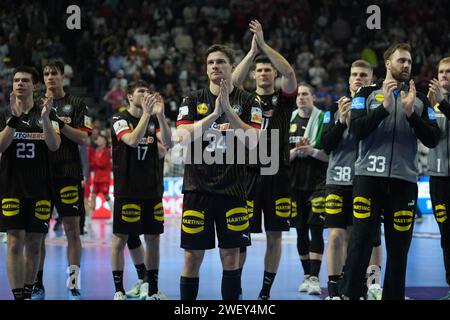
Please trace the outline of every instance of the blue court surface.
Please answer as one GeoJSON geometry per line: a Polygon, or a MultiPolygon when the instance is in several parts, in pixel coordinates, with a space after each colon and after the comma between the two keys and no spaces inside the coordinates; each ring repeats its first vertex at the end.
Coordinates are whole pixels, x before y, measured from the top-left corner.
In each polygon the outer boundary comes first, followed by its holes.
{"type": "MultiPolygon", "coordinates": [[[[437,299],[449,291],[446,282],[438,229],[433,215],[425,214],[423,223],[415,225],[414,236],[409,254],[407,277],[407,287],[406,294],[410,299],[425,300],[437,299]]],[[[92,222],[89,234],[83,237],[83,247],[81,271],[81,291],[84,299],[97,300],[113,300],[114,288],[110,262],[110,243],[112,226],[105,223],[105,220],[97,219],[92,222]]],[[[320,297],[300,293],[296,290],[303,278],[303,273],[296,247],[296,231],[292,230],[283,234],[283,247],[282,258],[271,294],[271,300],[318,300],[326,297],[326,265],[324,260],[321,269],[320,280],[323,291],[320,297]]],[[[161,259],[159,277],[160,290],[164,291],[171,300],[179,300],[179,279],[183,263],[183,250],[179,247],[180,239],[180,217],[168,217],[166,221],[165,233],[161,236],[161,259]]],[[[44,281],[47,299],[56,300],[66,299],[66,241],[61,232],[50,231],[47,238],[47,257],[45,262],[44,281]]],[[[242,278],[243,296],[244,300],[253,300],[257,298],[262,283],[265,246],[264,234],[252,235],[253,244],[248,250],[248,255],[242,278]]],[[[207,251],[201,270],[198,300],[216,300],[221,299],[220,289],[222,272],[218,249],[207,251]]],[[[0,300],[12,299],[6,272],[6,244],[0,242],[0,300]]],[[[129,290],[137,279],[136,271],[127,252],[124,276],[125,289],[129,290]]]]}

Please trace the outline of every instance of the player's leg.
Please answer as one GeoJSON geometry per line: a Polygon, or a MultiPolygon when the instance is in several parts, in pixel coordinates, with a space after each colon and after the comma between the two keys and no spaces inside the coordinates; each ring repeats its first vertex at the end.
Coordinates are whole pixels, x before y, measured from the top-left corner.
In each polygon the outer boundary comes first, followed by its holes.
{"type": "MultiPolygon", "coordinates": [[[[138,280],[131,290],[126,292],[127,298],[139,298],[141,293],[141,286],[143,285],[146,272],[146,268],[144,260],[145,252],[144,248],[140,239],[139,235],[135,234],[136,235],[129,235],[127,242],[127,246],[132,260],[137,272],[138,280]]],[[[148,295],[146,291],[144,297],[148,295]]]]}
{"type": "Polygon", "coordinates": [[[25,243],[25,239],[26,233],[24,229],[20,230],[14,230],[12,229],[7,231],[7,235],[8,239],[7,244],[7,257],[6,262],[8,278],[11,289],[15,300],[23,300],[24,277],[25,267],[25,263],[23,254],[25,243]]]}
{"type": "Polygon", "coordinates": [[[114,300],[126,300],[126,296],[125,291],[123,284],[124,259],[124,249],[128,238],[127,234],[114,233],[112,236],[111,259],[112,273],[115,287],[115,291],[114,300]]]}

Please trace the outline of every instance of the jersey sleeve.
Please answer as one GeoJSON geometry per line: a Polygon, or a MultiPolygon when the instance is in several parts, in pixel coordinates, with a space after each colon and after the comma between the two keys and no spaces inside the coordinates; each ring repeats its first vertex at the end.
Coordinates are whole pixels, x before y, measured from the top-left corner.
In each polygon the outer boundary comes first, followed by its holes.
{"type": "Polygon", "coordinates": [[[295,111],[296,105],[297,90],[296,90],[292,93],[285,93],[284,91],[280,90],[279,99],[280,101],[281,111],[285,113],[291,114],[294,109],[295,111]]]}
{"type": "Polygon", "coordinates": [[[195,105],[197,100],[193,94],[192,93],[185,97],[184,97],[180,106],[179,111],[177,118],[176,126],[182,125],[185,124],[190,124],[194,123],[195,119],[195,105]]]}
{"type": "Polygon", "coordinates": [[[430,105],[428,98],[422,93],[418,92],[417,94],[417,98],[420,99],[423,104],[423,110],[421,115],[419,115],[414,111],[409,118],[407,118],[417,137],[426,147],[431,148],[435,147],[438,144],[441,133],[438,125],[436,119],[435,111],[430,105]]]}
{"type": "Polygon", "coordinates": [[[341,140],[345,130],[347,128],[346,124],[342,124],[340,121],[336,121],[337,116],[338,108],[337,104],[335,103],[326,110],[323,121],[323,128],[322,145],[325,152],[329,155],[338,145],[341,140]]]}
{"type": "Polygon", "coordinates": [[[262,120],[262,109],[260,105],[260,104],[256,98],[256,95],[250,95],[246,100],[244,105],[243,110],[241,117],[242,121],[243,121],[247,124],[255,128],[259,129],[261,128],[262,120]]]}
{"type": "Polygon", "coordinates": [[[133,132],[132,131],[132,130],[129,124],[129,123],[123,116],[119,115],[115,115],[112,119],[112,127],[116,136],[118,141],[121,141],[121,139],[125,134],[133,132]]]}
{"type": "Polygon", "coordinates": [[[92,120],[88,112],[88,108],[81,99],[77,104],[74,114],[73,125],[74,128],[87,132],[89,135],[92,131],[92,120]]]}

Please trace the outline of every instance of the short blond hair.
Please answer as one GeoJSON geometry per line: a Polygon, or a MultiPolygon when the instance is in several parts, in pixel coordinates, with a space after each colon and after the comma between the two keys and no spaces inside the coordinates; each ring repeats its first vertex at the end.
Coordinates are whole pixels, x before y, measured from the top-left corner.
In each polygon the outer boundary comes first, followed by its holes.
{"type": "Polygon", "coordinates": [[[442,59],[441,59],[438,65],[439,67],[441,64],[448,63],[450,64],[450,57],[446,57],[442,59]]]}
{"type": "Polygon", "coordinates": [[[367,61],[363,60],[356,60],[351,64],[351,68],[356,67],[365,68],[370,70],[373,71],[373,67],[367,61]]]}

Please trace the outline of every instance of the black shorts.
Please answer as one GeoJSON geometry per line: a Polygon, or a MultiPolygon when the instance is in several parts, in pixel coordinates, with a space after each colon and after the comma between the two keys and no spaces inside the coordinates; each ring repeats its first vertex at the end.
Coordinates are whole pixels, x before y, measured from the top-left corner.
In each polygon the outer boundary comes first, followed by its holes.
{"type": "Polygon", "coordinates": [[[325,210],[325,227],[330,228],[341,228],[346,229],[347,227],[352,225],[353,217],[353,196],[352,194],[353,190],[352,185],[347,186],[337,185],[326,185],[325,210]]]}
{"type": "Polygon", "coordinates": [[[49,222],[51,215],[51,199],[39,199],[33,198],[29,199],[7,198],[0,198],[1,205],[0,226],[0,231],[17,230],[24,230],[28,233],[37,233],[46,234],[48,231],[49,222]]]}
{"type": "Polygon", "coordinates": [[[181,248],[192,250],[205,250],[215,248],[215,228],[217,233],[218,243],[219,248],[229,249],[232,248],[238,248],[250,245],[248,213],[245,205],[245,201],[238,198],[224,196],[190,192],[184,193],[181,229],[181,248]]]}
{"type": "Polygon", "coordinates": [[[312,225],[323,226],[325,218],[325,194],[324,185],[321,185],[315,190],[304,191],[296,190],[293,191],[292,211],[290,222],[290,227],[300,228],[303,229],[307,227],[307,225],[312,225]]]}
{"type": "Polygon", "coordinates": [[[59,217],[81,217],[85,215],[84,201],[83,194],[84,192],[80,180],[72,179],[54,179],[53,182],[53,202],[57,210],[59,217]]]}
{"type": "Polygon", "coordinates": [[[164,213],[162,201],[162,198],[147,199],[115,198],[114,206],[113,227],[113,233],[116,234],[139,235],[144,234],[153,235],[162,234],[164,231],[164,213]]]}
{"type": "Polygon", "coordinates": [[[253,233],[262,233],[262,217],[264,213],[264,227],[265,231],[289,231],[289,219],[291,215],[291,202],[289,178],[289,171],[281,169],[276,175],[268,176],[264,176],[257,174],[250,174],[247,178],[247,207],[249,212],[250,224],[250,231],[253,233]]]}

